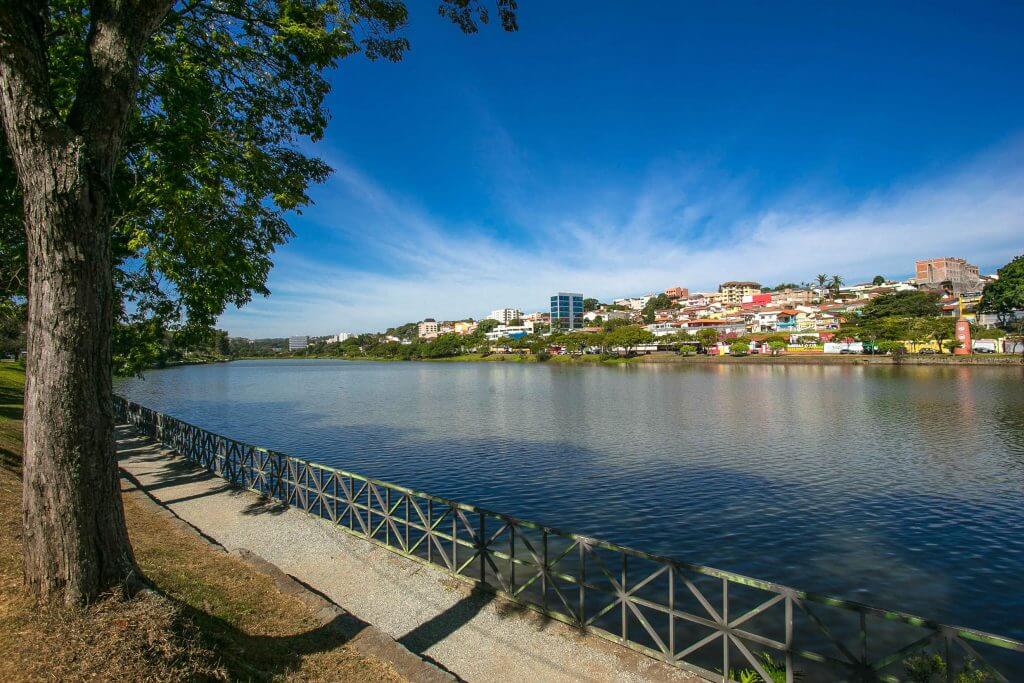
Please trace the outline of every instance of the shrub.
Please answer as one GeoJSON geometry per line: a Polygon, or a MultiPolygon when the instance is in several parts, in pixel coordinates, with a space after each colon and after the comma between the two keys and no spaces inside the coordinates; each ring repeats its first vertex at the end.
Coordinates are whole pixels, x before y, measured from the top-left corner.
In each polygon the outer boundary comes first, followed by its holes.
{"type": "Polygon", "coordinates": [[[730,355],[740,356],[745,355],[749,352],[749,346],[747,342],[738,340],[733,342],[729,346],[730,355]]]}
{"type": "Polygon", "coordinates": [[[891,354],[897,356],[905,354],[906,350],[904,344],[898,341],[881,341],[876,346],[878,353],[885,354],[891,354]]]}

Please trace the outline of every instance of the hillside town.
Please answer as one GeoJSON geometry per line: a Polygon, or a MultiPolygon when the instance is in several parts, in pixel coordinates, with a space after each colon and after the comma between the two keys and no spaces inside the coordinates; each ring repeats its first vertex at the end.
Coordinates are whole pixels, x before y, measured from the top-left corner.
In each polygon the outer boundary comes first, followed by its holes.
{"type": "MultiPolygon", "coordinates": [[[[818,274],[813,282],[780,284],[770,287],[755,281],[723,281],[715,291],[694,291],[677,284],[660,291],[602,302],[578,292],[553,293],[547,311],[527,312],[514,307],[497,308],[481,319],[438,320],[430,317],[371,336],[343,332],[330,337],[293,336],[287,340],[287,351],[293,352],[348,343],[350,350],[376,336],[375,343],[405,345],[431,343],[445,337],[486,342],[486,351],[527,353],[540,350],[552,354],[678,350],[682,344],[686,350],[710,354],[814,352],[841,354],[901,351],[898,347],[871,339],[857,328],[860,314],[874,299],[904,293],[925,294],[934,305],[935,325],[895,335],[907,353],[1016,353],[1021,343],[999,331],[1000,313],[981,311],[982,293],[998,276],[981,274],[978,267],[959,257],[944,257],[916,261],[913,277],[896,281],[879,275],[866,283],[846,283],[840,275],[818,274]],[[637,332],[627,343],[611,346],[598,336],[626,326],[637,332]],[[567,345],[566,335],[576,335],[567,345]]],[[[1008,318],[1024,320],[1024,311],[1014,311],[1008,318]]]]}

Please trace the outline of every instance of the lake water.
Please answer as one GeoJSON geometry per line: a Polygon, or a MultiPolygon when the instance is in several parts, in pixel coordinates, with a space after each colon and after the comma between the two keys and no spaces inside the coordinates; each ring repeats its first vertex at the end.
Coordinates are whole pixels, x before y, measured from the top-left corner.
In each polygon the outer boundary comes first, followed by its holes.
{"type": "Polygon", "coordinates": [[[116,391],[135,401],[221,434],[301,457],[644,550],[1019,638],[1024,632],[1024,369],[1012,368],[699,365],[592,367],[505,363],[387,363],[332,361],[249,361],[151,372],[119,383],[116,391]]]}

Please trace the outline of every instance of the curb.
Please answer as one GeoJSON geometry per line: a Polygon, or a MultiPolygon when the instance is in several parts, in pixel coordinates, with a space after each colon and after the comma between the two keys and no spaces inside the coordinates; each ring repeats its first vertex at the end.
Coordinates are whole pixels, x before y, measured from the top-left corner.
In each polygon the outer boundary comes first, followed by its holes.
{"type": "Polygon", "coordinates": [[[364,656],[375,657],[391,664],[398,674],[412,681],[431,683],[450,683],[460,679],[412,652],[378,628],[352,615],[324,595],[285,572],[259,555],[246,549],[229,550],[203,531],[180,517],[153,496],[137,478],[123,468],[119,468],[121,476],[132,488],[122,488],[122,494],[138,493],[138,499],[181,530],[201,540],[211,549],[238,559],[259,572],[270,577],[279,591],[299,600],[312,609],[321,626],[331,629],[346,639],[346,645],[364,656]]]}
{"type": "Polygon", "coordinates": [[[449,682],[457,680],[453,675],[420,658],[379,629],[355,617],[328,599],[255,553],[245,549],[234,549],[227,554],[245,562],[257,570],[271,577],[281,592],[298,599],[314,610],[322,625],[344,634],[349,634],[354,630],[359,631],[346,643],[361,654],[375,657],[390,662],[398,673],[414,681],[449,682]]]}

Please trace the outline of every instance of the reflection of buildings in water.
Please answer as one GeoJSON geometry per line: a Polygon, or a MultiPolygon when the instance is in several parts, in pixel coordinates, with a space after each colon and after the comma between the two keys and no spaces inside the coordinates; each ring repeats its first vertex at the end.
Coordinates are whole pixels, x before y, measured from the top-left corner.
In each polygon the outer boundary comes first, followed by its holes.
{"type": "Polygon", "coordinates": [[[973,386],[975,368],[950,368],[955,371],[956,393],[958,404],[958,409],[956,413],[960,428],[969,433],[975,433],[979,431],[979,424],[977,412],[978,408],[973,386]]]}

